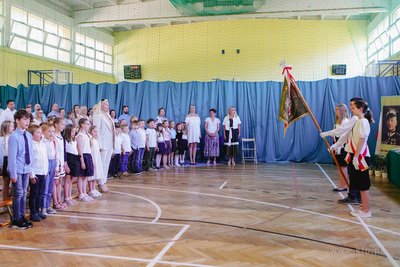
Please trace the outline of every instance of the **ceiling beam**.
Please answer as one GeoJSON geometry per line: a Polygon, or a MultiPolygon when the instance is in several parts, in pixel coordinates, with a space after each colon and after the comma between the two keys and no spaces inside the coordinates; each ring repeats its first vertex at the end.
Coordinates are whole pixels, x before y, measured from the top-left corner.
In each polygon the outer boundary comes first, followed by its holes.
{"type": "Polygon", "coordinates": [[[91,9],[94,9],[94,6],[92,2],[89,1],[91,0],[79,0],[79,2],[91,9]]]}
{"type": "MultiPolygon", "coordinates": [[[[157,8],[157,4],[151,4],[156,2],[141,2],[136,5],[144,5],[138,7],[119,11],[118,9],[106,9],[99,12],[96,7],[93,14],[83,11],[75,12],[77,24],[84,27],[105,27],[124,24],[125,25],[143,24],[146,23],[151,24],[170,23],[176,21],[188,21],[197,22],[205,20],[209,21],[213,21],[231,19],[264,18],[269,17],[269,19],[280,18],[280,19],[296,17],[299,19],[302,16],[314,16],[318,13],[321,19],[323,19],[327,16],[339,16],[356,15],[366,13],[374,13],[387,12],[387,9],[382,7],[366,8],[338,9],[312,10],[305,10],[273,12],[259,12],[243,14],[231,14],[208,16],[183,16],[179,14],[173,6],[171,7],[164,5],[161,9],[159,3],[157,8]]],[[[122,7],[120,6],[115,6],[115,8],[122,7]]]]}

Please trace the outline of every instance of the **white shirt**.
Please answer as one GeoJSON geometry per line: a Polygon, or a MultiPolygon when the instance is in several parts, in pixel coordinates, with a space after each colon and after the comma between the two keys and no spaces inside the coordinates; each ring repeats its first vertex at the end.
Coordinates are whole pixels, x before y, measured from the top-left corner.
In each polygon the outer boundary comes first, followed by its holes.
{"type": "Polygon", "coordinates": [[[90,154],[91,152],[91,148],[90,143],[91,135],[88,133],[79,132],[77,136],[81,136],[82,140],[82,154],[90,154]]]}
{"type": "Polygon", "coordinates": [[[367,141],[368,137],[370,133],[370,125],[367,119],[364,118],[357,121],[352,130],[348,132],[348,142],[346,143],[345,150],[347,152],[353,153],[353,151],[351,147],[351,143],[352,143],[355,151],[354,152],[357,150],[357,146],[360,139],[364,138],[365,140],[364,144],[360,152],[362,155],[366,148],[367,150],[366,157],[370,157],[370,153],[368,148],[367,141]]]}
{"type": "Polygon", "coordinates": [[[131,143],[129,135],[124,133],[122,133],[120,134],[122,141],[122,145],[125,152],[130,152],[131,150],[131,143]]]}
{"type": "Polygon", "coordinates": [[[58,163],[60,166],[64,164],[64,161],[66,161],[66,159],[64,159],[64,141],[62,136],[60,136],[54,135],[54,139],[56,142],[56,147],[58,163]]]}
{"type": "Polygon", "coordinates": [[[45,138],[43,138],[42,142],[46,145],[47,157],[49,160],[56,159],[56,144],[54,140],[49,140],[45,138]]]}
{"type": "MultiPolygon", "coordinates": [[[[239,116],[235,116],[237,117],[233,117],[233,125],[232,129],[238,129],[238,125],[241,124],[241,120],[240,120],[239,116]]],[[[230,127],[230,121],[229,116],[226,116],[224,119],[223,125],[225,126],[225,130],[229,131],[230,127]]]]}
{"type": "Polygon", "coordinates": [[[7,109],[3,111],[0,115],[0,126],[2,123],[3,122],[8,120],[14,122],[14,115],[16,112],[15,108],[12,112],[8,107],[7,109]]]}
{"type": "Polygon", "coordinates": [[[69,143],[70,142],[66,142],[66,152],[70,154],[77,155],[78,155],[77,144],[75,140],[74,140],[69,143]]]}
{"type": "Polygon", "coordinates": [[[148,146],[150,147],[154,147],[152,148],[156,147],[157,143],[157,133],[155,129],[151,129],[149,128],[147,129],[146,130],[146,134],[148,137],[148,146]]]}
{"type": "Polygon", "coordinates": [[[220,124],[220,120],[218,118],[214,118],[214,120],[213,122],[209,116],[208,119],[207,117],[205,121],[207,124],[207,129],[210,134],[211,132],[211,134],[216,132],[218,127],[218,124],[220,124]]]}
{"type": "Polygon", "coordinates": [[[6,156],[8,156],[8,142],[10,135],[8,135],[4,137],[0,137],[0,145],[2,146],[3,150],[3,157],[6,156]]]}
{"type": "Polygon", "coordinates": [[[117,135],[115,137],[115,148],[113,152],[115,154],[121,154],[122,150],[121,149],[122,145],[122,141],[121,134],[117,135]]]}
{"type": "Polygon", "coordinates": [[[332,136],[340,137],[344,134],[345,134],[352,129],[355,124],[358,120],[358,118],[357,116],[353,116],[350,120],[346,119],[344,120],[347,120],[345,123],[343,119],[343,121],[340,127],[336,127],[333,130],[326,132],[327,135],[332,136]]]}
{"type": "Polygon", "coordinates": [[[163,144],[164,140],[164,136],[161,132],[161,134],[157,133],[157,138],[158,142],[162,142],[163,144]]]}
{"type": "Polygon", "coordinates": [[[139,137],[139,141],[138,148],[145,148],[146,146],[146,131],[144,129],[140,128],[138,130],[139,137]]]}
{"type": "Polygon", "coordinates": [[[43,141],[39,142],[33,140],[32,146],[33,148],[33,163],[32,167],[34,175],[46,175],[48,172],[48,160],[47,149],[46,145],[43,141]]]}

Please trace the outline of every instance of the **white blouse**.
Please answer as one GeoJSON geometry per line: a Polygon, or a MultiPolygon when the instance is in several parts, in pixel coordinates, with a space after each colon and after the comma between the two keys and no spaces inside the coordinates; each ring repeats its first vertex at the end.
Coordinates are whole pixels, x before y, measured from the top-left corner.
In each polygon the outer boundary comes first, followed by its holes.
{"type": "Polygon", "coordinates": [[[215,133],[216,132],[218,128],[218,124],[220,124],[220,120],[218,118],[214,118],[214,122],[209,116],[208,119],[207,117],[205,121],[207,124],[207,128],[208,132],[213,133],[215,133]]]}

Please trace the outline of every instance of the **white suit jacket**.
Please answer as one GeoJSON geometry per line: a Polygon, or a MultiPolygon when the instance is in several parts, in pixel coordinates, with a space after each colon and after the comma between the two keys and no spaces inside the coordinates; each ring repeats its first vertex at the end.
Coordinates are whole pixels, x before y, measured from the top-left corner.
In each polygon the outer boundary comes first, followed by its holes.
{"type": "Polygon", "coordinates": [[[98,134],[98,140],[99,148],[102,150],[114,150],[115,146],[115,128],[111,118],[109,114],[101,112],[101,113],[96,115],[93,119],[93,125],[97,126],[99,131],[98,134]]]}

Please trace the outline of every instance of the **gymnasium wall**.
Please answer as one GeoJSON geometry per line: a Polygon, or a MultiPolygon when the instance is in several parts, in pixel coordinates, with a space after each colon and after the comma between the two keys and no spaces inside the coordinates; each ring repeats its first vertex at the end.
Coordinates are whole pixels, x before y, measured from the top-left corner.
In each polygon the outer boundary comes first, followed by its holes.
{"type": "MultiPolygon", "coordinates": [[[[100,83],[108,82],[109,83],[116,83],[113,75],[91,70],[67,63],[64,63],[25,53],[19,52],[10,48],[0,47],[0,85],[8,85],[16,87],[21,84],[28,85],[28,70],[51,70],[54,68],[66,69],[74,72],[74,83],[80,84],[85,82],[100,83]]],[[[40,81],[36,80],[37,84],[40,81]]]]}
{"type": "Polygon", "coordinates": [[[114,74],[117,82],[123,81],[123,65],[142,65],[142,80],[183,82],[192,81],[210,81],[214,78],[237,78],[241,81],[282,81],[281,68],[278,63],[283,60],[294,67],[293,74],[297,80],[312,81],[328,78],[346,78],[364,75],[364,68],[367,64],[366,51],[367,44],[366,33],[368,21],[364,20],[333,21],[317,20],[288,20],[243,19],[239,20],[211,21],[190,24],[186,24],[114,33],[115,40],[114,53],[114,74]],[[331,64],[347,64],[347,76],[331,76],[331,64]],[[240,53],[235,52],[240,48],[240,53]],[[221,54],[224,49],[226,54],[221,54]]]}

